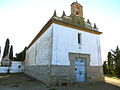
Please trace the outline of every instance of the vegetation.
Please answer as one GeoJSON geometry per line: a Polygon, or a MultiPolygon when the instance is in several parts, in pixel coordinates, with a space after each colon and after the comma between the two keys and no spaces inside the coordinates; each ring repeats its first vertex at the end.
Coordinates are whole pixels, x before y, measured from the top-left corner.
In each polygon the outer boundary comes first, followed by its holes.
{"type": "Polygon", "coordinates": [[[25,60],[26,52],[26,48],[28,47],[25,47],[23,51],[19,53],[16,53],[16,57],[14,57],[14,60],[17,61],[24,61],[25,60]]]}
{"type": "Polygon", "coordinates": [[[8,55],[9,51],[9,42],[10,44],[9,39],[7,39],[5,45],[4,52],[3,53],[3,57],[1,58],[3,58],[8,55]]]}
{"type": "Polygon", "coordinates": [[[12,62],[13,60],[13,46],[11,45],[10,49],[9,58],[12,62]]]}
{"type": "Polygon", "coordinates": [[[4,50],[3,57],[2,58],[6,57],[8,54],[10,61],[24,61],[25,60],[26,52],[27,47],[25,47],[23,51],[19,53],[16,53],[16,57],[13,57],[13,48],[12,44],[9,50],[9,46],[10,42],[9,39],[6,39],[5,47],[4,50]]]}
{"type": "Polygon", "coordinates": [[[108,52],[107,61],[104,61],[103,66],[103,70],[104,74],[110,75],[113,76],[120,78],[120,50],[118,46],[117,47],[115,50],[110,50],[112,51],[108,52]]]}

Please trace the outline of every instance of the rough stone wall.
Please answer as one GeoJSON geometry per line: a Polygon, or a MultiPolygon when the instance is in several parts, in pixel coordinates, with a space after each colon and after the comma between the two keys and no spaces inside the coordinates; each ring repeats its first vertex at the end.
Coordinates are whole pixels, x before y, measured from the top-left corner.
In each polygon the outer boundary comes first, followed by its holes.
{"type": "Polygon", "coordinates": [[[53,65],[52,64],[51,69],[50,73],[51,71],[50,78],[50,85],[60,85],[70,83],[72,80],[71,79],[70,66],[68,65],[53,65]]]}
{"type": "MultiPolygon", "coordinates": [[[[75,79],[75,70],[74,72],[75,68],[74,70],[74,65],[69,66],[65,65],[52,65],[51,68],[50,74],[49,79],[50,77],[49,84],[50,85],[52,86],[57,85],[65,85],[72,84],[76,82],[75,79]]],[[[102,71],[102,67],[98,66],[87,66],[86,75],[86,82],[95,82],[104,81],[104,79],[102,71]]]]}
{"type": "Polygon", "coordinates": [[[87,79],[89,82],[93,82],[96,81],[94,82],[99,81],[104,81],[104,78],[102,66],[90,66],[90,68],[88,68],[87,79]]]}
{"type": "Polygon", "coordinates": [[[70,66],[60,65],[53,65],[49,66],[41,65],[32,65],[30,66],[25,66],[25,68],[24,73],[36,79],[41,81],[49,86],[58,85],[67,84],[72,82],[72,80],[70,70],[70,66]]]}
{"type": "Polygon", "coordinates": [[[25,68],[24,73],[36,79],[41,81],[46,84],[49,85],[49,73],[50,69],[49,71],[49,66],[45,65],[32,65],[30,66],[25,66],[25,68]]]}

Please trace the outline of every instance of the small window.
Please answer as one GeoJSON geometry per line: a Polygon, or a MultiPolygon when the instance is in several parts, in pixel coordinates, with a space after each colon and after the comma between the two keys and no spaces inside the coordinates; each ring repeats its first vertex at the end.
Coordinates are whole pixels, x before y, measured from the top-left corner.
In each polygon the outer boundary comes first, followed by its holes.
{"type": "Polygon", "coordinates": [[[82,34],[78,33],[78,44],[81,44],[81,35],[82,34]]]}

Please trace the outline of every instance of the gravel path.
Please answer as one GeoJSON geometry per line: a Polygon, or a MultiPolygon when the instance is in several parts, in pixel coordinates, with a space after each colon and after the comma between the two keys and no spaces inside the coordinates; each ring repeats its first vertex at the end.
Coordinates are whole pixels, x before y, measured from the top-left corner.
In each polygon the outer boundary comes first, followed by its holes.
{"type": "Polygon", "coordinates": [[[20,74],[0,74],[0,90],[120,90],[120,83],[117,83],[117,84],[114,82],[111,83],[110,80],[112,79],[108,78],[105,77],[106,83],[82,83],[79,85],[74,85],[64,86],[58,87],[60,86],[54,87],[47,87],[46,85],[39,81],[29,77],[22,73],[20,74]]]}

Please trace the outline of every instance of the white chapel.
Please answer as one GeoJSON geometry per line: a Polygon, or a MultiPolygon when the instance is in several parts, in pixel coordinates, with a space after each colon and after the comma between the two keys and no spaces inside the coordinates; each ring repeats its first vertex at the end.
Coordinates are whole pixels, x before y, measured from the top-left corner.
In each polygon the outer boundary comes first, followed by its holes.
{"type": "Polygon", "coordinates": [[[54,13],[50,20],[49,20],[32,41],[29,45],[26,52],[25,68],[24,72],[28,75],[42,81],[44,83],[48,85],[56,85],[61,84],[61,85],[65,84],[76,83],[86,82],[103,81],[102,61],[101,58],[100,37],[99,36],[103,33],[99,31],[95,23],[92,27],[92,25],[89,20],[85,21],[83,15],[83,6],[77,2],[73,2],[71,5],[71,16],[67,16],[64,11],[61,17],[58,17],[55,10],[54,13]]]}

